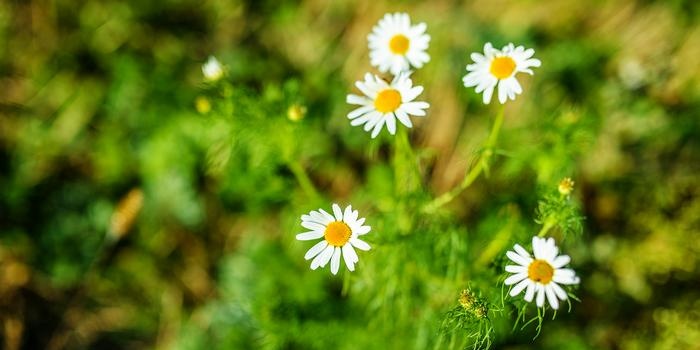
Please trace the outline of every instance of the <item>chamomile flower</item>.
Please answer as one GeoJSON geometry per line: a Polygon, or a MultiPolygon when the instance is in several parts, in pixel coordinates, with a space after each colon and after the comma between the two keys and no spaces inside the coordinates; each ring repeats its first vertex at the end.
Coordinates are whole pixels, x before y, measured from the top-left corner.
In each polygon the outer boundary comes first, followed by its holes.
{"type": "Polygon", "coordinates": [[[204,76],[206,80],[212,81],[216,81],[220,79],[223,75],[224,71],[222,66],[218,60],[213,56],[209,56],[207,62],[202,65],[202,71],[204,76]]]}
{"type": "Polygon", "coordinates": [[[558,250],[553,238],[544,239],[536,236],[532,240],[534,259],[520,244],[515,244],[514,250],[506,253],[508,258],[518,265],[506,265],[505,271],[513,274],[504,281],[505,285],[515,285],[510,292],[510,296],[514,297],[526,289],[524,300],[528,302],[532,301],[536,294],[536,305],[544,308],[545,296],[553,309],[558,309],[560,300],[567,300],[567,294],[559,284],[568,285],[578,284],[580,280],[572,269],[562,268],[571,261],[569,255],[558,255],[558,250]]]}
{"type": "Polygon", "coordinates": [[[371,137],[375,138],[385,125],[392,136],[396,133],[396,120],[410,129],[413,125],[408,115],[417,116],[425,116],[429,103],[413,100],[424,91],[422,86],[413,86],[409,73],[404,72],[396,76],[390,84],[377,76],[367,73],[363,81],[357,81],[355,85],[366,96],[360,96],[352,94],[347,95],[347,103],[362,106],[350,112],[347,117],[351,120],[351,125],[355,126],[364,124],[364,131],[371,131],[371,137]]]}
{"type": "Polygon", "coordinates": [[[338,204],[332,204],[333,216],[322,209],[301,216],[302,226],[310,231],[296,235],[296,239],[301,241],[322,239],[307,251],[304,258],[308,260],[313,259],[310,266],[312,270],[325,266],[330,261],[331,272],[335,275],[339,271],[341,255],[349,271],[354,271],[355,265],[359,260],[354,248],[366,251],[370,250],[370,246],[358,237],[370,233],[371,227],[364,225],[365,218],[358,218],[359,212],[348,205],[343,212],[338,204]]]}
{"type": "Polygon", "coordinates": [[[534,49],[526,49],[522,46],[515,47],[512,43],[505,46],[502,50],[498,50],[493,47],[491,43],[484,44],[484,54],[476,53],[472,53],[471,57],[474,63],[466,66],[468,74],[464,76],[463,81],[465,87],[476,87],[476,93],[483,93],[483,102],[486,104],[490,103],[494,90],[498,85],[498,99],[501,104],[505,103],[509,99],[514,100],[516,95],[522,93],[522,89],[515,75],[520,72],[534,74],[530,67],[540,67],[541,61],[532,57],[534,53],[534,49]]]}
{"type": "Polygon", "coordinates": [[[395,13],[393,14],[386,14],[373,28],[372,33],[368,37],[371,64],[377,67],[383,73],[389,71],[395,75],[403,71],[408,71],[411,65],[416,68],[421,67],[430,60],[430,56],[426,52],[431,37],[425,33],[427,27],[425,23],[420,23],[412,26],[409,15],[405,13],[395,13]]]}

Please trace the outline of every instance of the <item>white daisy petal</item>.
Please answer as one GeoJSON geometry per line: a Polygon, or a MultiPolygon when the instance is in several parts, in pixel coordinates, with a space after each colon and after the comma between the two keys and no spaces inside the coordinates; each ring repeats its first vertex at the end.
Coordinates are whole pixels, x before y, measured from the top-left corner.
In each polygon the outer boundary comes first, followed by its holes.
{"type": "Polygon", "coordinates": [[[405,126],[409,128],[413,126],[411,121],[407,114],[406,114],[403,110],[399,109],[394,113],[399,121],[400,122],[405,126]]]}
{"type": "Polygon", "coordinates": [[[310,230],[319,231],[323,231],[325,230],[325,226],[318,223],[313,222],[309,221],[303,221],[302,224],[302,226],[310,230]]]}
{"type": "Polygon", "coordinates": [[[533,236],[532,242],[533,252],[536,259],[543,259],[544,251],[543,252],[543,247],[544,239],[538,238],[540,237],[535,236],[534,238],[533,236]]]}
{"type": "Polygon", "coordinates": [[[557,283],[553,282],[550,283],[550,284],[557,297],[561,300],[567,300],[568,297],[566,293],[557,283]]]}
{"type": "Polygon", "coordinates": [[[514,245],[514,250],[520,255],[524,257],[530,257],[530,255],[521,245],[517,244],[514,245]]]}
{"type": "Polygon", "coordinates": [[[312,220],[323,225],[327,225],[329,223],[333,221],[331,216],[330,218],[317,211],[312,211],[308,214],[314,219],[312,220]]]}
{"type": "Polygon", "coordinates": [[[527,267],[526,266],[514,265],[508,265],[505,267],[505,271],[511,273],[523,273],[527,271],[527,267]]]}
{"type": "Polygon", "coordinates": [[[351,238],[350,241],[351,244],[355,247],[361,250],[367,251],[371,249],[371,247],[367,243],[363,241],[358,238],[351,238]]]}
{"type": "Polygon", "coordinates": [[[560,268],[568,264],[571,260],[571,258],[567,255],[561,255],[557,257],[552,261],[552,266],[556,269],[560,268]]]}
{"type": "Polygon", "coordinates": [[[520,265],[525,266],[529,265],[532,259],[530,258],[526,258],[518,254],[511,251],[508,251],[506,254],[509,259],[516,263],[520,265]]]}
{"type": "Polygon", "coordinates": [[[528,283],[526,292],[524,298],[524,300],[528,302],[532,302],[534,295],[536,287],[536,284],[533,282],[528,280],[529,283],[528,283]]]}
{"type": "Polygon", "coordinates": [[[545,295],[544,286],[540,284],[536,284],[537,292],[536,301],[536,305],[539,307],[543,307],[544,305],[545,295]]]}
{"type": "Polygon", "coordinates": [[[335,203],[332,205],[332,209],[335,216],[336,221],[342,221],[343,217],[343,214],[341,209],[339,205],[335,203]]]}
{"type": "Polygon", "coordinates": [[[328,245],[324,250],[313,259],[311,265],[311,269],[314,270],[318,268],[318,267],[322,267],[326,265],[330,259],[333,253],[334,249],[333,245],[328,245]]]}
{"type": "Polygon", "coordinates": [[[370,232],[371,228],[370,226],[361,226],[358,228],[353,230],[353,233],[355,233],[358,235],[362,235],[366,234],[370,232]]]}
{"type": "Polygon", "coordinates": [[[305,260],[308,260],[314,257],[315,257],[328,246],[328,243],[324,240],[322,240],[310,248],[306,253],[304,257],[305,260]]]}
{"type": "Polygon", "coordinates": [[[386,116],[385,114],[387,129],[391,135],[395,135],[396,131],[396,120],[393,114],[387,114],[386,116]]]}
{"type": "Polygon", "coordinates": [[[512,288],[509,294],[513,297],[517,295],[528,286],[528,285],[532,283],[526,278],[521,281],[512,288]]]}
{"type": "Polygon", "coordinates": [[[329,222],[335,221],[335,218],[323,209],[319,209],[320,214],[322,214],[328,221],[329,222]]]}
{"type": "Polygon", "coordinates": [[[347,244],[342,247],[342,255],[349,271],[354,271],[354,264],[359,260],[356,253],[353,248],[351,244],[347,244]]]}
{"type": "Polygon", "coordinates": [[[323,231],[310,231],[302,233],[296,235],[296,239],[301,241],[312,240],[317,239],[323,237],[324,233],[323,231]]]}
{"type": "Polygon", "coordinates": [[[360,105],[367,105],[373,102],[369,98],[352,94],[348,94],[346,98],[346,102],[349,104],[360,105]]]}
{"type": "Polygon", "coordinates": [[[483,92],[483,103],[485,104],[489,104],[493,93],[494,87],[495,86],[490,86],[490,87],[485,89],[483,92]]]}
{"type": "Polygon", "coordinates": [[[522,273],[518,273],[507,278],[504,283],[506,285],[511,285],[521,281],[521,280],[526,279],[528,275],[527,274],[526,272],[520,272],[522,273]]]}
{"type": "Polygon", "coordinates": [[[340,264],[341,252],[341,248],[339,247],[335,247],[331,260],[331,270],[332,274],[336,275],[339,269],[340,264]]]}
{"type": "Polygon", "coordinates": [[[551,286],[551,284],[548,285],[544,287],[547,299],[552,308],[556,310],[559,306],[559,303],[554,291],[551,286]]]}
{"type": "Polygon", "coordinates": [[[352,211],[353,213],[352,206],[350,205],[348,205],[345,209],[343,213],[343,221],[348,224],[352,222],[352,211]]]}
{"type": "Polygon", "coordinates": [[[348,119],[355,119],[360,116],[365,115],[366,115],[374,109],[374,107],[370,105],[366,105],[368,106],[363,106],[355,109],[349,113],[347,114],[348,119]]]}
{"type": "Polygon", "coordinates": [[[378,121],[372,129],[371,138],[376,138],[384,125],[386,121],[386,119],[382,117],[378,121]]]}

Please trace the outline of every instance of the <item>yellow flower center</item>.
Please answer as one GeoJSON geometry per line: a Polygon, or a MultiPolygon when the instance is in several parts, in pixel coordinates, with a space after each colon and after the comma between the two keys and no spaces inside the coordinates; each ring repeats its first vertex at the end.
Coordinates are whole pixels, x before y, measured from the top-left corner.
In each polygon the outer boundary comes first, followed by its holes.
{"type": "Polygon", "coordinates": [[[344,246],[349,240],[351,236],[351,230],[349,226],[345,223],[341,221],[335,221],[328,224],[325,230],[324,235],[325,240],[331,245],[338,247],[344,246]]]}
{"type": "Polygon", "coordinates": [[[398,90],[394,89],[385,89],[377,94],[375,99],[374,104],[376,110],[382,113],[387,113],[395,111],[401,104],[401,95],[398,90]]]}
{"type": "Polygon", "coordinates": [[[408,51],[410,44],[409,39],[405,36],[401,34],[397,34],[390,39],[389,45],[390,49],[394,54],[403,55],[408,51]]]}
{"type": "Polygon", "coordinates": [[[548,284],[552,280],[554,272],[554,268],[545,260],[535,260],[531,262],[528,268],[528,275],[529,279],[542,284],[548,284]]]}
{"type": "Polygon", "coordinates": [[[514,71],[516,67],[515,61],[511,57],[505,56],[494,58],[491,62],[490,69],[490,73],[499,79],[504,79],[510,76],[514,71]]]}

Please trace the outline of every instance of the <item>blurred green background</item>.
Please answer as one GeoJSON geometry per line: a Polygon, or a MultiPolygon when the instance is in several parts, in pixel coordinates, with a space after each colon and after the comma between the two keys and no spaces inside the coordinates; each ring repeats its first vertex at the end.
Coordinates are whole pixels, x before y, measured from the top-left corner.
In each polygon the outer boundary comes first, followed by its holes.
{"type": "MultiPolygon", "coordinates": [[[[500,294],[500,265],[478,259],[496,235],[509,237],[498,249],[499,256],[515,242],[526,243],[540,228],[533,220],[538,200],[554,190],[565,175],[577,181],[572,199],[585,217],[583,235],[562,243],[582,281],[571,311],[546,320],[538,338],[532,327],[512,332],[512,309],[493,314],[495,349],[700,349],[700,239],[700,1],[446,1],[272,1],[123,1],[13,0],[0,2],[0,338],[6,349],[156,348],[161,349],[352,349],[431,348],[438,344],[440,322],[468,284],[493,300],[500,294]],[[385,133],[376,140],[348,123],[345,96],[370,68],[366,36],[384,13],[400,11],[429,26],[431,62],[412,76],[432,106],[409,134],[420,161],[421,176],[406,180],[411,191],[404,191],[392,164],[392,139],[385,133]],[[508,104],[497,157],[489,172],[452,203],[433,217],[407,216],[412,207],[459,184],[487,135],[496,106],[483,106],[480,96],[460,84],[470,52],[479,51],[487,40],[499,48],[510,42],[534,48],[543,66],[521,80],[525,93],[508,104]],[[361,253],[356,273],[333,277],[327,269],[310,271],[302,256],[310,244],[293,239],[302,230],[298,216],[318,207],[328,210],[333,202],[353,205],[374,229],[367,239],[374,250],[361,253]],[[211,53],[226,66],[227,76],[216,84],[203,83],[201,65],[211,53]],[[308,111],[302,120],[290,120],[288,110],[297,106],[308,111]],[[319,194],[298,184],[305,171],[319,194]]],[[[461,347],[443,340],[437,348],[461,347]]]]}

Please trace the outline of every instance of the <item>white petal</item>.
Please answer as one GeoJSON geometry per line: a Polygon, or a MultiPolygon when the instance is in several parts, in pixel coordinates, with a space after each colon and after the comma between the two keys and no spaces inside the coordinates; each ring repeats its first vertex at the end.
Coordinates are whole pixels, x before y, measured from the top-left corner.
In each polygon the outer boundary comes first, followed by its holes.
{"type": "Polygon", "coordinates": [[[334,249],[333,250],[334,246],[328,245],[324,250],[313,259],[310,267],[313,270],[326,265],[332,256],[334,249]]]}
{"type": "Polygon", "coordinates": [[[568,285],[575,284],[579,284],[579,278],[575,276],[574,270],[566,269],[556,269],[553,276],[553,281],[557,283],[568,285]]]}
{"type": "Polygon", "coordinates": [[[521,245],[517,244],[515,244],[514,247],[515,251],[520,255],[524,257],[530,257],[530,255],[528,251],[524,249],[521,245]]]}
{"type": "Polygon", "coordinates": [[[391,135],[395,135],[396,131],[396,121],[395,117],[391,114],[387,114],[386,116],[385,114],[387,128],[389,132],[391,135]]]}
{"type": "Polygon", "coordinates": [[[371,249],[371,247],[367,243],[363,241],[358,238],[351,238],[350,241],[351,244],[355,247],[361,250],[367,251],[371,249]]]}
{"type": "Polygon", "coordinates": [[[383,118],[382,119],[382,114],[379,112],[372,112],[372,117],[366,123],[363,128],[366,131],[368,131],[375,127],[383,118]]]}
{"type": "Polygon", "coordinates": [[[335,203],[332,206],[333,212],[335,216],[336,221],[342,221],[343,217],[342,211],[339,205],[335,203]]]}
{"type": "Polygon", "coordinates": [[[568,264],[571,260],[571,258],[567,255],[561,255],[557,257],[552,261],[552,267],[556,269],[558,269],[568,264]]]}
{"type": "Polygon", "coordinates": [[[472,53],[470,57],[476,63],[482,62],[486,60],[486,59],[482,54],[478,53],[472,53]]]}
{"type": "Polygon", "coordinates": [[[534,236],[532,240],[533,252],[536,259],[543,259],[544,254],[543,247],[545,240],[536,236],[534,236]]]}
{"type": "Polygon", "coordinates": [[[344,220],[343,220],[346,224],[350,224],[353,220],[352,219],[352,211],[353,213],[352,206],[350,205],[348,205],[345,209],[343,213],[343,216],[344,220]]]}
{"type": "Polygon", "coordinates": [[[566,293],[558,284],[554,282],[550,282],[549,284],[552,288],[555,293],[559,299],[564,300],[566,300],[568,297],[566,293]]]}
{"type": "Polygon", "coordinates": [[[304,227],[310,230],[319,231],[325,231],[325,226],[318,223],[313,222],[309,221],[302,221],[302,227],[304,227]]]}
{"type": "Polygon", "coordinates": [[[493,86],[486,88],[483,92],[483,99],[482,99],[484,104],[489,104],[493,93],[494,87],[495,86],[493,86]]]}
{"type": "Polygon", "coordinates": [[[316,256],[324,249],[328,246],[328,243],[324,240],[322,240],[316,244],[309,249],[306,253],[304,257],[305,260],[308,260],[316,256]]]}
{"type": "Polygon", "coordinates": [[[559,303],[554,291],[551,287],[551,283],[550,285],[545,286],[545,291],[547,299],[552,308],[556,310],[559,306],[559,303]]]}
{"type": "Polygon", "coordinates": [[[350,244],[345,244],[342,248],[342,255],[344,259],[346,265],[349,271],[354,271],[354,264],[359,260],[354,250],[350,244]]]}
{"type": "Polygon", "coordinates": [[[332,222],[332,217],[330,218],[317,211],[311,211],[308,216],[311,216],[314,222],[315,221],[323,225],[327,225],[328,223],[332,222]]]}
{"type": "Polygon", "coordinates": [[[507,101],[508,93],[508,85],[503,80],[499,82],[498,87],[498,99],[501,104],[505,103],[507,101]]]}
{"type": "Polygon", "coordinates": [[[521,272],[513,275],[507,278],[504,283],[506,285],[511,285],[521,281],[522,280],[527,278],[527,273],[523,272],[521,272]]]}
{"type": "Polygon", "coordinates": [[[536,283],[532,282],[527,285],[527,289],[524,298],[525,301],[530,302],[533,300],[534,295],[536,287],[536,283]]]}
{"type": "Polygon", "coordinates": [[[510,90],[517,94],[521,94],[522,92],[522,88],[518,81],[515,77],[511,77],[506,80],[510,80],[509,86],[510,84],[510,90]]]}
{"type": "Polygon", "coordinates": [[[532,284],[532,282],[528,279],[524,279],[521,281],[512,288],[510,292],[510,296],[514,296],[513,297],[517,295],[530,284],[532,284]]]}
{"type": "Polygon", "coordinates": [[[353,126],[361,125],[362,124],[371,122],[371,121],[381,117],[381,113],[376,111],[372,111],[368,113],[352,120],[350,124],[353,126]]]}
{"type": "MultiPolygon", "coordinates": [[[[477,86],[481,81],[482,76],[483,76],[481,72],[471,72],[469,73],[463,77],[463,83],[465,87],[470,87],[477,86]]],[[[469,69],[469,67],[466,68],[469,69]]]]}
{"type": "Polygon", "coordinates": [[[334,275],[338,273],[340,263],[341,251],[340,247],[335,247],[331,260],[331,271],[334,275]]]}
{"type": "Polygon", "coordinates": [[[509,259],[522,266],[528,266],[532,260],[532,258],[528,257],[524,257],[516,253],[508,250],[506,254],[509,259]]]}
{"type": "Polygon", "coordinates": [[[366,234],[370,232],[371,228],[370,226],[361,226],[356,229],[353,229],[353,233],[355,233],[358,235],[362,235],[366,234]]]}
{"type": "Polygon", "coordinates": [[[405,126],[409,128],[413,127],[412,126],[412,123],[410,119],[406,113],[403,110],[399,109],[395,111],[396,118],[405,126]]]}
{"type": "Polygon", "coordinates": [[[371,134],[371,138],[376,138],[381,130],[386,120],[386,118],[381,117],[378,121],[374,126],[371,134]]]}
{"type": "Polygon", "coordinates": [[[352,94],[348,94],[346,98],[346,102],[349,104],[360,105],[367,105],[372,103],[372,99],[371,101],[370,99],[365,97],[352,94]]]}
{"type": "Polygon", "coordinates": [[[536,305],[539,307],[543,307],[544,305],[545,296],[544,287],[540,284],[536,284],[537,292],[536,301],[536,305]]]}
{"type": "Polygon", "coordinates": [[[527,267],[526,266],[514,265],[508,265],[506,266],[505,267],[505,271],[511,273],[522,273],[527,271],[527,267]]]}
{"type": "Polygon", "coordinates": [[[334,217],[324,210],[323,209],[319,209],[319,212],[327,219],[329,223],[335,220],[334,217]]]}
{"type": "Polygon", "coordinates": [[[364,115],[374,110],[374,107],[370,105],[371,106],[364,106],[357,108],[352,111],[347,115],[348,119],[354,119],[362,115],[364,115]]]}
{"type": "Polygon", "coordinates": [[[313,230],[315,231],[310,231],[302,233],[296,235],[296,239],[301,241],[312,240],[320,238],[324,236],[324,232],[323,231],[319,231],[313,230]]]}

